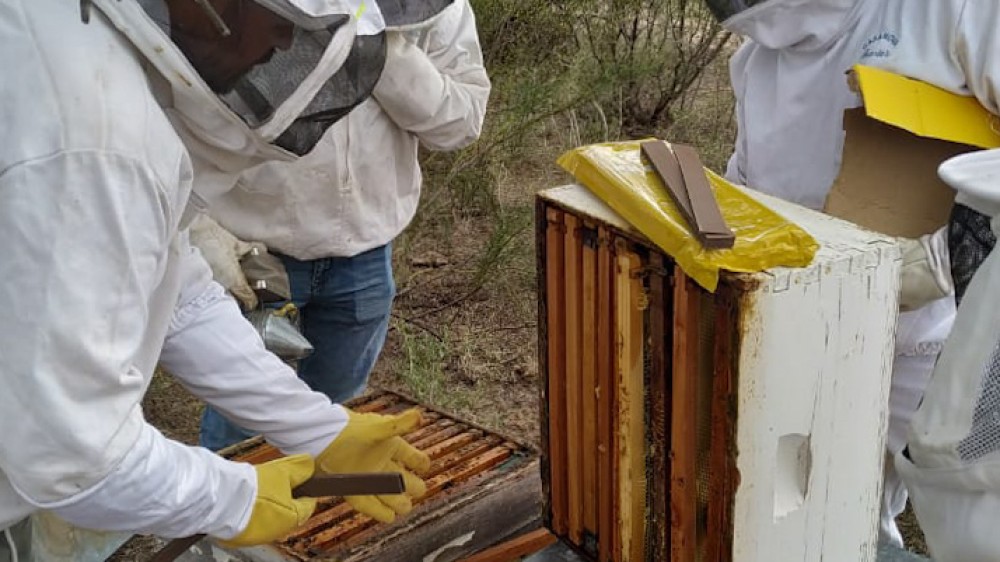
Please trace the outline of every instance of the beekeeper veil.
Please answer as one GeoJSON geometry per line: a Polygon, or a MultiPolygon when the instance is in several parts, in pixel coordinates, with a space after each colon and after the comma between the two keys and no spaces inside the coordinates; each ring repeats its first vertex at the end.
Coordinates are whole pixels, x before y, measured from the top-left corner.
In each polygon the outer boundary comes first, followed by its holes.
{"type": "Polygon", "coordinates": [[[343,65],[358,38],[383,34],[384,22],[374,0],[91,0],[156,68],[166,87],[154,87],[168,115],[195,158],[226,172],[235,173],[257,162],[275,159],[290,159],[309,152],[329,126],[343,113],[344,100],[365,88],[346,82],[354,77],[348,74],[331,79],[343,65]]]}
{"type": "Polygon", "coordinates": [[[792,48],[799,51],[817,51],[826,52],[834,42],[845,36],[847,31],[858,21],[864,0],[705,0],[707,5],[726,30],[750,38],[765,48],[778,50],[792,48]]]}
{"type": "MultiPolygon", "coordinates": [[[[329,113],[328,117],[334,120],[341,118],[370,96],[380,78],[384,68],[387,49],[385,32],[376,34],[359,34],[346,60],[332,80],[340,86],[333,93],[338,96],[337,110],[329,113]]],[[[454,0],[378,0],[377,5],[386,31],[393,32],[418,31],[431,25],[454,0]]]]}
{"type": "MultiPolygon", "coordinates": [[[[896,466],[905,481],[934,560],[961,561],[996,560],[1000,547],[1000,535],[994,529],[1000,509],[1000,313],[1000,295],[996,290],[1000,283],[1000,250],[981,248],[988,253],[969,283],[967,292],[959,307],[954,327],[939,358],[920,408],[913,420],[908,439],[908,450],[897,455],[896,466]]],[[[940,177],[958,192],[957,199],[992,219],[993,235],[1000,233],[1000,149],[975,152],[953,158],[941,166],[940,177]]]]}

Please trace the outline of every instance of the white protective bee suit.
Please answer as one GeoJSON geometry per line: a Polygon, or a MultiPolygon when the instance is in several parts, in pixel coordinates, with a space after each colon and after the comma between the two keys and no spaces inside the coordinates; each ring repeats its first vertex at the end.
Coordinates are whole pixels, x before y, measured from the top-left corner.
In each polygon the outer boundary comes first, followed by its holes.
{"type": "MultiPolygon", "coordinates": [[[[990,562],[1000,559],[1000,536],[995,529],[1000,517],[1000,311],[1000,255],[994,250],[975,274],[958,311],[955,326],[941,354],[920,409],[914,417],[907,442],[908,451],[897,453],[896,464],[906,483],[933,558],[941,562],[990,562]]],[[[992,0],[940,0],[915,11],[902,0],[887,4],[881,26],[885,33],[904,38],[919,32],[921,41],[900,41],[899,46],[880,62],[881,67],[937,85],[958,94],[973,96],[994,115],[1000,115],[1000,4],[992,0]]],[[[941,166],[940,176],[958,192],[955,201],[993,219],[993,233],[1000,231],[1000,150],[988,150],[955,157],[941,166]]]]}
{"type": "MultiPolygon", "coordinates": [[[[861,105],[860,98],[849,90],[845,74],[856,64],[879,65],[895,52],[921,47],[937,26],[887,27],[882,23],[894,13],[927,11],[926,3],[901,0],[765,0],[725,19],[724,27],[749,39],[731,59],[731,79],[737,100],[738,138],[727,172],[729,180],[820,210],[840,168],[843,140],[843,111],[861,105]]],[[[884,496],[880,529],[882,539],[902,546],[902,539],[893,519],[906,508],[906,490],[890,459],[903,448],[910,421],[919,403],[941,347],[950,330],[955,312],[954,299],[949,296],[900,315],[896,338],[896,357],[893,371],[884,496]]],[[[932,254],[928,261],[936,266],[934,278],[949,279],[945,228],[924,239],[923,248],[932,254]]]]}
{"type": "Polygon", "coordinates": [[[242,177],[236,189],[209,200],[211,216],[239,239],[264,243],[269,249],[302,260],[356,255],[391,242],[411,221],[419,203],[422,179],[418,158],[418,146],[444,151],[461,149],[479,138],[490,93],[490,82],[485,70],[474,15],[468,0],[457,0],[431,21],[407,32],[390,31],[386,66],[372,96],[328,129],[318,147],[296,162],[273,162],[255,168],[242,177]]]}
{"type": "MultiPolygon", "coordinates": [[[[993,249],[973,277],[958,311],[954,329],[943,350],[921,405],[913,419],[906,450],[896,454],[896,465],[905,481],[929,548],[935,560],[943,562],[993,562],[1000,552],[1000,538],[994,529],[1000,517],[1000,311],[1000,254],[993,249]]],[[[1000,232],[1000,150],[989,150],[955,157],[941,166],[940,175],[956,189],[965,201],[974,202],[976,211],[990,215],[994,232],[1000,232]]],[[[997,17],[1000,13],[993,6],[981,16],[997,17]]],[[[961,66],[977,57],[957,56],[961,66]]]]}
{"type": "MultiPolygon", "coordinates": [[[[203,532],[226,540],[241,532],[249,520],[257,488],[254,468],[169,440],[144,420],[141,403],[158,361],[195,394],[266,437],[285,452],[319,454],[346,424],[346,411],[306,388],[286,365],[265,351],[259,337],[189,245],[183,228],[193,215],[189,203],[195,178],[211,178],[210,188],[223,189],[225,177],[255,162],[294,156],[269,144],[263,128],[252,130],[218,100],[169,40],[133,0],[95,0],[88,25],[81,22],[80,3],[61,0],[1,0],[0,5],[0,120],[6,140],[0,144],[0,236],[6,251],[0,262],[0,308],[3,312],[0,349],[0,530],[42,508],[79,527],[180,537],[203,532]]],[[[322,85],[344,59],[360,23],[351,15],[311,76],[322,85]]],[[[357,13],[357,2],[303,2],[292,6],[341,15],[357,13]]]]}

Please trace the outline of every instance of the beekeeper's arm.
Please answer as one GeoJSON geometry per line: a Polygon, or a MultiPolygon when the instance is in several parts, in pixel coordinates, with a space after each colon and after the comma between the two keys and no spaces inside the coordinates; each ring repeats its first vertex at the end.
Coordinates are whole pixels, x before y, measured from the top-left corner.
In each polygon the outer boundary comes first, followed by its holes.
{"type": "Polygon", "coordinates": [[[445,10],[427,31],[425,51],[403,32],[388,31],[387,59],[383,73],[372,95],[385,112],[398,126],[417,135],[426,147],[437,150],[452,150],[461,148],[475,141],[480,135],[491,87],[485,68],[473,12],[468,0],[456,0],[454,4],[445,10]]]}
{"type": "Polygon", "coordinates": [[[5,249],[0,265],[0,307],[5,317],[0,362],[0,467],[25,502],[52,511],[76,526],[177,537],[201,532],[232,539],[248,525],[258,488],[254,469],[248,465],[228,462],[206,451],[169,440],[144,421],[141,405],[150,366],[134,363],[159,336],[147,333],[155,291],[162,280],[171,248],[169,219],[164,211],[168,197],[153,171],[127,156],[97,151],[74,151],[18,164],[0,174],[0,236],[5,249]]]}
{"type": "Polygon", "coordinates": [[[198,252],[187,245],[182,263],[184,279],[180,302],[165,340],[160,359],[161,365],[195,395],[212,405],[240,426],[265,435],[270,442],[287,454],[304,453],[318,455],[337,435],[347,422],[347,413],[342,407],[332,404],[325,395],[311,391],[290,367],[266,349],[258,333],[242,315],[236,303],[212,277],[212,273],[198,252]]]}
{"type": "Polygon", "coordinates": [[[412,509],[411,498],[422,496],[425,486],[411,471],[422,472],[429,467],[429,459],[399,437],[417,426],[421,418],[414,411],[400,416],[358,415],[332,403],[325,395],[311,390],[290,367],[266,349],[257,331],[242,316],[236,304],[211,277],[211,272],[199,254],[189,247],[183,260],[184,284],[181,301],[162,350],[161,364],[187,388],[241,427],[263,434],[268,441],[286,454],[307,454],[316,458],[318,471],[329,473],[356,472],[398,472],[403,474],[407,495],[350,497],[346,499],[356,509],[380,521],[388,522],[412,509]]]}

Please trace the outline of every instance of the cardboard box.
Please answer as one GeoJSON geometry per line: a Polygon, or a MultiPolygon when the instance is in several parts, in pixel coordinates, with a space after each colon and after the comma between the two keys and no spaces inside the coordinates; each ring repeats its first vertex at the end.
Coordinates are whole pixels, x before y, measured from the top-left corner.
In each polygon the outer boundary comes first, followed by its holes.
{"type": "Polygon", "coordinates": [[[1000,147],[1000,119],[978,104],[974,98],[959,96],[928,84],[867,67],[857,67],[854,72],[865,104],[864,108],[846,111],[844,120],[845,142],[840,173],[828,198],[824,209],[827,213],[875,231],[894,236],[915,237],[933,232],[947,223],[955,192],[938,178],[937,169],[942,162],[954,156],[981,148],[1000,147]]]}

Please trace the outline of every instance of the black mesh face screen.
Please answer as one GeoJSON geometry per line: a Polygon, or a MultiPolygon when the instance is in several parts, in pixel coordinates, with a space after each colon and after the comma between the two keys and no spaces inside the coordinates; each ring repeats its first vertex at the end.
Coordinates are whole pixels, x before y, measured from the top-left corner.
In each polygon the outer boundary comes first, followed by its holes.
{"type": "Polygon", "coordinates": [[[719,21],[722,22],[756,5],[764,3],[769,0],[705,0],[708,7],[719,21]]]}
{"type": "MultiPolygon", "coordinates": [[[[380,77],[385,64],[386,42],[384,32],[377,35],[356,36],[347,59],[331,79],[327,81],[295,121],[276,139],[275,144],[297,155],[303,155],[311,151],[328,128],[369,97],[380,77]]],[[[319,49],[326,46],[321,37],[317,38],[318,32],[297,31],[296,39],[291,49],[276,54],[266,65],[258,66],[238,83],[232,92],[223,96],[223,100],[252,127],[257,127],[271,117],[275,107],[295,91],[299,82],[311,71],[319,49]]]]}
{"type": "Polygon", "coordinates": [[[972,278],[996,244],[997,240],[991,226],[991,217],[981,214],[966,206],[959,204],[954,205],[948,227],[948,241],[952,275],[955,288],[956,304],[960,304],[972,278]]]}
{"type": "Polygon", "coordinates": [[[454,0],[378,0],[378,5],[388,28],[411,26],[427,21],[440,13],[454,2],[454,0]]]}
{"type": "Polygon", "coordinates": [[[330,126],[345,116],[358,105],[370,96],[381,75],[385,62],[386,46],[385,33],[369,36],[358,36],[345,63],[317,95],[303,113],[276,141],[277,145],[296,154],[304,154],[309,152],[326,130],[330,126]]]}

